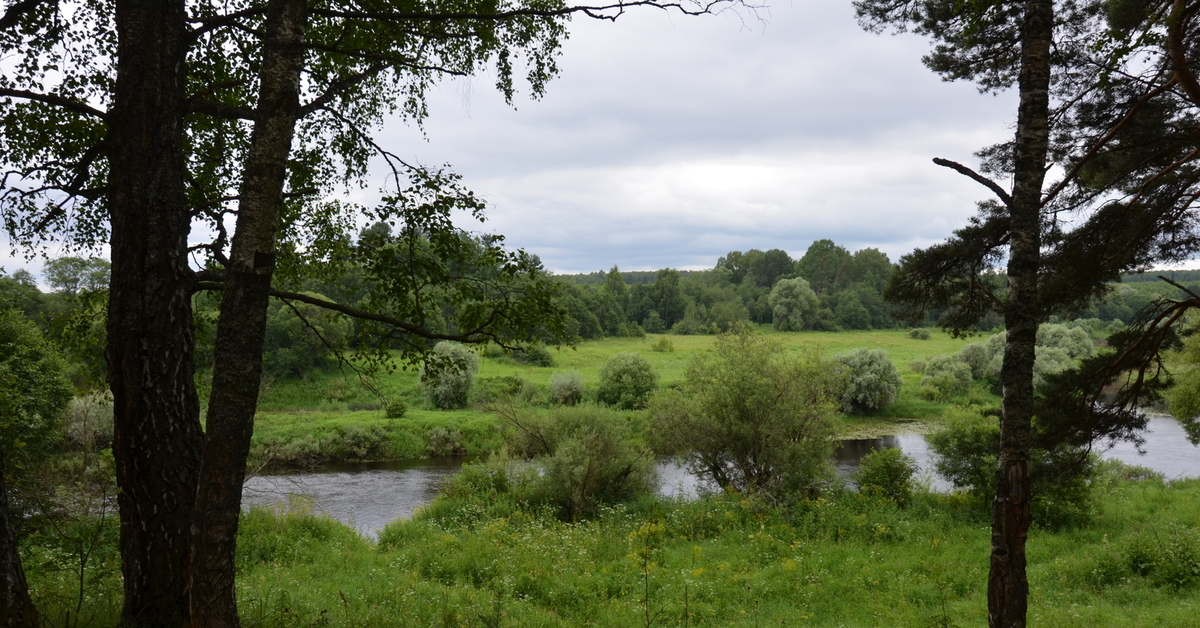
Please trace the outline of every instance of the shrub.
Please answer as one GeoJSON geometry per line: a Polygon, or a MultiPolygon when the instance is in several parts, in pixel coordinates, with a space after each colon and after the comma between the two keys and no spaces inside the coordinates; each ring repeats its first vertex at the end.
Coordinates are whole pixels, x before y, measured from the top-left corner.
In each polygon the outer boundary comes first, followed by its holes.
{"type": "MultiPolygon", "coordinates": [[[[953,408],[946,413],[944,428],[926,436],[934,457],[934,470],[957,488],[966,490],[983,509],[989,507],[995,494],[995,477],[998,466],[999,438],[999,420],[995,417],[986,417],[976,410],[953,408]]],[[[1093,506],[1092,488],[1097,466],[1094,457],[1079,449],[1061,445],[1051,449],[1033,448],[1029,468],[1032,491],[1031,506],[1034,522],[1045,527],[1061,527],[1085,523],[1091,517],[1093,506]]]]}
{"type": "Polygon", "coordinates": [[[932,336],[930,330],[923,328],[912,328],[909,332],[908,336],[913,339],[924,340],[929,340],[932,336]]]}
{"type": "Polygon", "coordinates": [[[407,411],[407,401],[402,397],[398,396],[394,396],[387,399],[385,406],[385,416],[390,419],[402,418],[407,411]]]}
{"type": "Polygon", "coordinates": [[[1169,586],[1179,589],[1200,583],[1200,534],[1195,527],[1187,527],[1176,524],[1168,524],[1161,529],[1152,528],[1140,530],[1128,543],[1125,549],[1126,560],[1131,572],[1147,578],[1155,584],[1169,586]]]}
{"type": "MultiPolygon", "coordinates": [[[[571,520],[593,513],[600,504],[628,500],[652,491],[655,485],[653,457],[644,445],[632,441],[629,426],[621,415],[601,406],[587,405],[574,408],[560,408],[538,413],[513,412],[501,415],[505,430],[505,444],[509,455],[530,461],[538,469],[536,473],[515,473],[509,464],[506,482],[521,500],[536,504],[552,504],[559,508],[563,518],[571,520]]],[[[504,468],[504,459],[498,459],[496,464],[504,468]]]]}
{"type": "Polygon", "coordinates": [[[972,380],[970,367],[953,356],[935,356],[926,363],[923,377],[920,383],[920,396],[930,400],[945,401],[957,396],[966,394],[969,389],[972,380]]]}
{"type": "Polygon", "coordinates": [[[575,405],[582,401],[586,388],[581,375],[575,371],[557,372],[550,377],[548,385],[549,398],[554,402],[563,405],[575,405]]]}
{"type": "Polygon", "coordinates": [[[462,344],[443,341],[436,345],[420,369],[420,382],[428,402],[435,407],[441,409],[451,409],[465,407],[468,402],[475,375],[478,369],[478,356],[462,344]]]}
{"type": "Polygon", "coordinates": [[[922,360],[914,360],[910,361],[908,366],[910,371],[917,373],[923,373],[926,367],[926,362],[922,360]]]}
{"type": "Polygon", "coordinates": [[[675,348],[673,342],[664,336],[651,345],[651,350],[657,352],[674,352],[675,348]]]}
{"type": "Polygon", "coordinates": [[[895,366],[887,357],[884,351],[877,349],[860,348],[835,358],[844,368],[847,380],[845,391],[841,396],[843,411],[864,413],[876,411],[894,403],[898,395],[903,382],[895,366]]]}
{"type": "Polygon", "coordinates": [[[552,353],[543,345],[536,344],[514,350],[512,353],[513,360],[521,364],[538,367],[550,367],[554,366],[554,359],[552,353]]]}
{"type": "Polygon", "coordinates": [[[986,376],[988,367],[991,357],[987,345],[983,342],[974,342],[963,347],[956,355],[956,359],[970,367],[972,379],[981,379],[986,376]]]}
{"type": "Polygon", "coordinates": [[[466,448],[463,442],[463,436],[461,432],[443,427],[433,427],[427,434],[427,442],[426,451],[427,455],[435,457],[442,456],[460,455],[466,453],[466,448]]]}
{"type": "Polygon", "coordinates": [[[897,448],[873,449],[861,459],[859,469],[852,476],[863,494],[878,494],[890,499],[903,507],[910,503],[914,489],[914,476],[918,468],[915,460],[897,448]]]}
{"type": "Polygon", "coordinates": [[[112,443],[114,422],[112,393],[106,391],[96,391],[73,398],[69,403],[63,415],[63,427],[66,440],[73,446],[88,451],[107,448],[112,443]]]}
{"type": "Polygon", "coordinates": [[[650,394],[657,386],[657,375],[645,358],[633,353],[621,352],[609,358],[600,369],[599,378],[598,399],[605,404],[627,409],[643,407],[650,394]]]}
{"type": "Polygon", "coordinates": [[[834,368],[809,351],[793,357],[777,342],[745,330],[717,337],[715,352],[697,355],[688,366],[681,388],[657,392],[650,403],[648,437],[658,453],[679,457],[692,473],[721,488],[731,488],[744,492],[767,492],[783,498],[811,492],[826,480],[832,451],[833,415],[841,385],[834,368]]]}

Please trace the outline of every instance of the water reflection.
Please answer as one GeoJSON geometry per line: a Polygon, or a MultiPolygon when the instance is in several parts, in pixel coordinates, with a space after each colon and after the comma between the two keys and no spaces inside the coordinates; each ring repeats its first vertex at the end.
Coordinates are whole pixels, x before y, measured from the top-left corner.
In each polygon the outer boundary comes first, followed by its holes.
{"type": "MultiPolygon", "coordinates": [[[[287,502],[290,495],[302,495],[312,500],[313,509],[354,526],[361,534],[374,538],[386,524],[399,517],[410,517],[417,508],[432,501],[442,479],[457,472],[466,459],[460,457],[397,462],[342,465],[326,468],[318,472],[259,476],[249,479],[244,486],[243,503],[247,506],[267,506],[280,501],[287,502]]],[[[1182,428],[1171,417],[1150,418],[1143,456],[1131,444],[1122,444],[1101,454],[1105,457],[1150,468],[1172,479],[1200,477],[1200,451],[1189,443],[1182,428]]],[[[950,490],[950,485],[932,473],[931,453],[924,437],[917,433],[842,441],[835,452],[834,463],[839,476],[849,479],[862,457],[875,448],[898,447],[918,462],[920,478],[936,491],[950,490]]],[[[657,464],[663,496],[691,498],[698,494],[699,483],[696,477],[672,462],[662,461],[657,464]]]]}

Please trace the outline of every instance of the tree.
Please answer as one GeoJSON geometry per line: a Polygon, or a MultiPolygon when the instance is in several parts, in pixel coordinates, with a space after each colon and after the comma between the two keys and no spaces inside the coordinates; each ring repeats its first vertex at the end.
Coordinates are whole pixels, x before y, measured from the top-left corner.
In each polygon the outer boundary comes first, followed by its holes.
{"type": "Polygon", "coordinates": [[[99,258],[91,258],[87,259],[68,256],[47,261],[43,272],[47,281],[53,289],[69,296],[74,296],[81,291],[94,292],[108,288],[109,262],[99,258]]]}
{"type": "Polygon", "coordinates": [[[847,250],[828,239],[813,241],[802,258],[795,263],[795,273],[807,280],[814,291],[819,296],[834,291],[849,279],[854,259],[847,250]]]}
{"type": "MultiPolygon", "coordinates": [[[[420,355],[431,339],[519,342],[532,334],[524,324],[555,308],[535,258],[488,247],[496,270],[490,278],[473,277],[436,299],[407,299],[441,280],[459,278],[453,261],[474,254],[459,248],[448,214],[458,208],[478,215],[481,205],[446,172],[407,166],[374,142],[369,132],[394,108],[419,121],[425,89],[444,74],[469,75],[495,62],[499,89],[511,99],[515,64],[523,58],[535,96],[551,76],[567,16],[577,13],[610,20],[636,4],[703,14],[723,5],[638,2],[601,7],[456,1],[419,6],[385,3],[366,10],[356,4],[274,0],[238,4],[121,0],[75,5],[33,0],[13,3],[0,18],[0,48],[20,71],[0,80],[4,122],[0,159],[13,179],[0,195],[11,240],[27,247],[55,237],[78,249],[94,248],[107,238],[112,254],[107,354],[116,415],[115,437],[127,623],[234,625],[233,558],[241,480],[258,385],[267,296],[284,297],[371,320],[380,352],[393,344],[420,355]],[[348,242],[342,235],[360,211],[371,219],[404,224],[409,236],[399,255],[360,257],[379,292],[359,309],[278,289],[314,270],[338,272],[348,242]],[[194,384],[191,297],[198,288],[223,291],[206,434],[201,432],[194,384]],[[380,155],[392,169],[396,193],[375,210],[317,200],[335,187],[360,180],[372,155],[380,155]],[[431,332],[423,327],[426,311],[449,303],[458,309],[457,332],[431,332]],[[216,239],[188,247],[194,221],[210,228],[216,239]],[[411,285],[394,276],[399,266],[419,269],[411,285]],[[206,269],[198,274],[189,267],[189,253],[199,256],[206,269]],[[227,231],[227,216],[237,217],[232,242],[227,231]],[[431,232],[428,249],[416,247],[431,232]]],[[[555,315],[540,332],[554,332],[555,315]]]]}
{"type": "Polygon", "coordinates": [[[58,354],[43,338],[34,325],[17,310],[4,308],[0,313],[0,626],[16,628],[33,628],[40,625],[40,618],[29,596],[17,546],[17,542],[8,502],[6,479],[16,468],[45,452],[46,446],[58,432],[59,419],[71,397],[71,387],[64,374],[65,366],[58,354]]]}
{"type": "Polygon", "coordinates": [[[832,453],[833,415],[841,383],[832,368],[812,352],[790,357],[781,345],[764,336],[745,330],[718,336],[714,352],[697,355],[687,367],[684,384],[678,389],[665,389],[655,394],[649,406],[650,442],[657,453],[680,457],[691,472],[712,482],[716,487],[794,497],[815,490],[824,479],[832,453]]]}
{"type": "Polygon", "coordinates": [[[845,369],[847,380],[845,389],[840,398],[844,412],[866,413],[883,409],[896,401],[903,382],[894,364],[887,357],[884,351],[877,349],[860,348],[834,358],[845,369]]]}
{"type": "Polygon", "coordinates": [[[812,327],[819,304],[817,297],[805,279],[798,277],[779,281],[771,291],[768,301],[773,313],[773,324],[775,329],[783,331],[798,331],[812,327]]]}
{"type": "Polygon", "coordinates": [[[1078,311],[1105,294],[1122,273],[1193,255],[1198,249],[1195,220],[1195,144],[1182,130],[1194,122],[1200,91],[1186,53],[1195,42],[1194,7],[1188,2],[1072,2],[968,3],[862,0],[855,4],[861,21],[868,29],[911,28],[939,41],[925,63],[948,79],[972,79],[986,92],[1017,86],[1019,104],[1014,141],[981,151],[983,174],[945,158],[933,160],[986,186],[998,199],[980,203],[980,214],[945,243],[905,256],[886,296],[905,307],[908,319],[932,309],[943,309],[941,325],[965,333],[990,310],[1003,311],[1007,333],[1001,376],[1003,394],[989,587],[989,623],[993,626],[1024,626],[1028,592],[1024,548],[1030,517],[1029,459],[1036,438],[1046,447],[1136,436],[1145,419],[1136,409],[1140,400],[1162,389],[1157,350],[1171,340],[1169,328],[1186,309],[1200,304],[1159,303],[1136,331],[1114,338],[1114,351],[1049,379],[1047,394],[1035,400],[1033,380],[1037,326],[1051,314],[1078,311]],[[1046,174],[1051,163],[1061,164],[1065,176],[1046,187],[1046,174]],[[988,174],[1013,178],[1011,191],[1001,187],[988,174]],[[995,270],[1006,265],[1007,286],[998,285],[995,270]],[[1109,404],[1099,404],[1100,396],[1114,391],[1109,404]],[[1040,427],[1035,433],[1032,417],[1037,413],[1040,427]]]}
{"type": "Polygon", "coordinates": [[[657,386],[658,378],[648,361],[638,353],[622,352],[609,358],[602,366],[599,373],[599,385],[596,397],[603,403],[625,409],[643,408],[647,399],[657,386]]]}

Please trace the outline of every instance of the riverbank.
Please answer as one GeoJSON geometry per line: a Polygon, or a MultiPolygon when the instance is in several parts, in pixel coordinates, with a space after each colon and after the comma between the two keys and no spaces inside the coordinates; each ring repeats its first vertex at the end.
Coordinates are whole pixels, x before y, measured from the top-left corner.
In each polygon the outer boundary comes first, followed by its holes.
{"type": "MultiPolygon", "coordinates": [[[[500,508],[485,499],[441,499],[414,518],[388,525],[377,544],[363,539],[348,526],[305,512],[305,506],[249,512],[242,522],[238,548],[239,602],[245,625],[282,628],[303,625],[359,627],[426,626],[590,626],[620,628],[631,626],[962,626],[986,624],[987,513],[956,495],[919,494],[909,508],[851,493],[837,492],[787,510],[731,494],[690,501],[649,497],[607,508],[594,518],[575,524],[561,522],[542,512],[500,508]]],[[[1115,466],[1101,481],[1097,515],[1083,528],[1063,530],[1033,529],[1029,540],[1030,622],[1048,626],[1194,626],[1200,575],[1200,481],[1129,480],[1115,466]]],[[[88,597],[83,613],[99,628],[114,625],[117,614],[98,597],[88,597]]],[[[69,589],[66,575],[32,570],[34,589],[49,599],[57,578],[69,589]]],[[[104,580],[120,588],[115,573],[104,580]]]]}

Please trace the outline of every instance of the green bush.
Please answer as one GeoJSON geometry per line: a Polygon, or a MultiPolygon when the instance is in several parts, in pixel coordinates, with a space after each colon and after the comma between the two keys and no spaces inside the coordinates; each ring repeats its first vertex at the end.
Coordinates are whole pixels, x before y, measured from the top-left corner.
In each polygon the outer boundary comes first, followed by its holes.
{"type": "Polygon", "coordinates": [[[959,360],[954,356],[935,356],[927,362],[924,371],[924,375],[920,383],[919,395],[929,400],[945,401],[957,396],[964,395],[968,392],[972,379],[970,366],[959,360]]]}
{"type": "Polygon", "coordinates": [[[674,352],[675,348],[673,342],[665,337],[663,337],[651,345],[651,350],[657,352],[674,352]]]}
{"type": "Polygon", "coordinates": [[[970,367],[972,379],[981,379],[986,376],[991,356],[986,343],[982,342],[974,342],[963,347],[956,355],[957,359],[970,367]]]}
{"type": "Polygon", "coordinates": [[[1155,584],[1179,589],[1192,586],[1200,582],[1200,532],[1195,527],[1168,524],[1160,529],[1153,527],[1140,530],[1127,544],[1125,551],[1126,561],[1131,572],[1147,578],[1155,584]]]}
{"type": "Polygon", "coordinates": [[[860,348],[834,358],[845,369],[846,387],[841,397],[843,411],[848,412],[867,413],[885,408],[895,402],[902,386],[902,380],[895,366],[887,357],[884,351],[877,349],[860,348]]]}
{"type": "MultiPolygon", "coordinates": [[[[999,418],[986,416],[976,410],[956,407],[947,411],[943,428],[926,436],[934,457],[934,470],[957,488],[965,490],[983,510],[989,508],[995,493],[995,476],[998,468],[999,434],[999,418]]],[[[1029,470],[1032,487],[1031,506],[1034,523],[1044,527],[1055,528],[1084,524],[1091,518],[1094,509],[1093,488],[1097,466],[1095,458],[1078,448],[1059,446],[1051,450],[1036,448],[1031,452],[1029,470]]]]}
{"type": "Polygon", "coordinates": [[[785,499],[811,493],[828,479],[832,442],[834,408],[842,385],[836,369],[811,352],[792,357],[780,344],[764,336],[745,331],[718,336],[714,352],[697,355],[688,366],[681,388],[658,391],[650,403],[648,436],[655,451],[680,458],[690,471],[720,488],[731,488],[744,492],[766,492],[785,499]]]}
{"type": "Polygon", "coordinates": [[[633,441],[628,423],[618,412],[600,406],[586,405],[573,408],[560,408],[538,413],[518,412],[502,414],[508,455],[529,461],[534,467],[515,467],[501,458],[497,461],[509,479],[505,480],[520,500],[535,504],[551,504],[558,508],[563,518],[571,520],[594,513],[600,504],[625,501],[652,491],[655,485],[652,454],[645,446],[633,441]]]}
{"type": "Polygon", "coordinates": [[[452,409],[465,407],[468,402],[479,363],[478,356],[469,349],[461,344],[444,341],[437,344],[420,369],[420,381],[427,400],[433,406],[440,409],[452,409]]]}
{"type": "Polygon", "coordinates": [[[463,436],[461,432],[443,427],[433,427],[427,434],[426,454],[432,457],[459,455],[466,453],[466,448],[463,442],[463,436]]]}
{"type": "Polygon", "coordinates": [[[69,402],[62,419],[65,439],[71,446],[87,451],[104,449],[112,444],[114,421],[112,393],[108,391],[95,391],[77,396],[69,402]]]}
{"type": "Polygon", "coordinates": [[[536,344],[514,350],[512,353],[513,360],[520,364],[538,367],[553,367],[555,362],[552,353],[543,345],[536,344]]]}
{"type": "Polygon", "coordinates": [[[609,358],[600,369],[599,380],[598,399],[605,404],[626,409],[643,408],[650,394],[657,387],[657,375],[649,363],[640,355],[627,352],[621,352],[609,358]]]}
{"type": "Polygon", "coordinates": [[[930,330],[923,328],[914,328],[909,331],[909,337],[913,339],[925,340],[929,340],[932,336],[930,330]]]}
{"type": "Polygon", "coordinates": [[[918,468],[915,460],[897,448],[873,449],[861,459],[859,469],[852,475],[860,491],[865,494],[878,494],[892,500],[902,507],[906,506],[910,503],[914,490],[914,476],[918,468]]]}
{"type": "Polygon", "coordinates": [[[581,375],[575,371],[557,372],[551,375],[548,385],[548,393],[551,401],[563,405],[575,405],[583,400],[586,388],[581,375]]]}
{"type": "Polygon", "coordinates": [[[407,413],[407,401],[402,397],[398,396],[394,396],[387,399],[385,406],[385,416],[390,419],[402,418],[407,413]]]}

